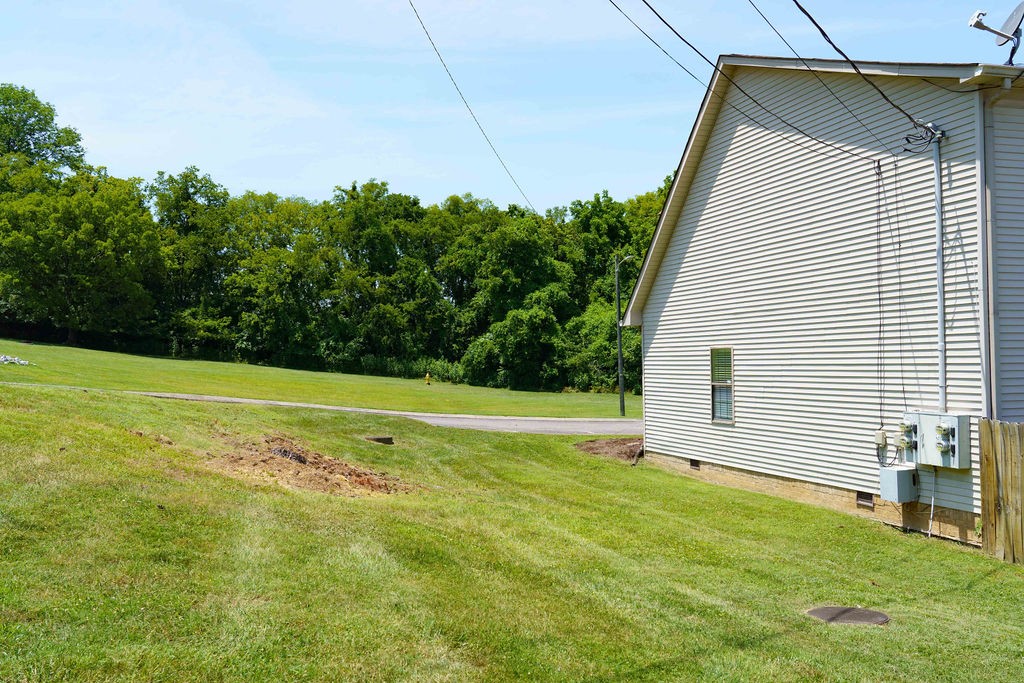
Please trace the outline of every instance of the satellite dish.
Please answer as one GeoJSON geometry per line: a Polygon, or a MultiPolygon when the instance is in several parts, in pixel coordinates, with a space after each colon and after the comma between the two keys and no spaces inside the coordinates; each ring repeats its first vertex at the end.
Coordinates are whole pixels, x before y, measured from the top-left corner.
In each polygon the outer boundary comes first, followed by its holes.
{"type": "MultiPolygon", "coordinates": [[[[996,44],[1001,46],[1014,39],[1014,35],[1019,31],[1024,20],[1024,2],[1021,2],[1012,12],[1002,26],[1000,30],[1001,35],[996,35],[996,44]]],[[[1019,33],[1017,37],[1019,40],[1019,33]]]]}
{"type": "Polygon", "coordinates": [[[1021,2],[1011,13],[999,30],[986,25],[982,20],[987,13],[983,11],[976,11],[967,24],[973,28],[990,32],[996,35],[996,43],[1001,46],[1011,41],[1013,42],[1009,59],[1005,64],[1013,67],[1013,59],[1020,45],[1021,37],[1021,25],[1024,20],[1024,2],[1021,2]]]}

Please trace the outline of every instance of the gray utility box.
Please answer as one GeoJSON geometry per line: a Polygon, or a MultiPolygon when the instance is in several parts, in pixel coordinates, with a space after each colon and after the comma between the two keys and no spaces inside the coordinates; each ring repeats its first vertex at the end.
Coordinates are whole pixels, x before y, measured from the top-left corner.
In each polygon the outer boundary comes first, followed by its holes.
{"type": "Polygon", "coordinates": [[[883,500],[900,503],[913,502],[918,500],[918,493],[919,479],[916,465],[912,463],[905,463],[880,468],[880,496],[883,500]]]}
{"type": "Polygon", "coordinates": [[[971,469],[970,434],[970,416],[926,411],[906,412],[900,425],[901,434],[900,445],[905,460],[916,464],[957,469],[971,469]]]}

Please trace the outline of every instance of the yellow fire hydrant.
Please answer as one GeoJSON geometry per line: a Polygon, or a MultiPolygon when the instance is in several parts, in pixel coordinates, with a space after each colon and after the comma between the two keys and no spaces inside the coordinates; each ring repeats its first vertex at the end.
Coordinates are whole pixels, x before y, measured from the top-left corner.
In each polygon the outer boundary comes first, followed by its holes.
{"type": "Polygon", "coordinates": [[[431,377],[429,372],[427,372],[425,376],[425,383],[426,385],[430,385],[431,381],[431,377]]]}

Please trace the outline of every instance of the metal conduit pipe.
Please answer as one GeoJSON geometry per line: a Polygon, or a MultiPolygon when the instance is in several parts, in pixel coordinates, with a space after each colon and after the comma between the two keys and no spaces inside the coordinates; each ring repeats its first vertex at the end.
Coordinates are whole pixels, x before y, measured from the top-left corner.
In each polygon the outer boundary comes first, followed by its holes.
{"type": "Polygon", "coordinates": [[[944,413],[947,409],[946,348],[946,325],[944,287],[944,241],[943,200],[941,170],[941,157],[940,144],[946,133],[928,124],[933,131],[934,185],[936,220],[936,297],[937,317],[938,392],[938,410],[944,413]]]}
{"type": "Polygon", "coordinates": [[[979,287],[980,295],[979,299],[981,334],[983,417],[992,418],[998,414],[998,403],[996,397],[996,382],[993,371],[994,348],[995,322],[992,287],[993,277],[992,245],[996,228],[989,182],[989,168],[994,158],[994,106],[1012,90],[1013,78],[1003,78],[1002,88],[997,91],[987,91],[979,100],[981,127],[979,151],[982,161],[979,165],[980,183],[980,199],[979,262],[980,280],[979,287]]]}

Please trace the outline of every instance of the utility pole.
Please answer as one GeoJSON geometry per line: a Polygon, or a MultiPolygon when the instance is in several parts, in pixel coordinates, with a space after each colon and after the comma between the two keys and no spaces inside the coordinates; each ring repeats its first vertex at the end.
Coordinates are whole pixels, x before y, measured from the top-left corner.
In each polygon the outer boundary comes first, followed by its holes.
{"type": "Polygon", "coordinates": [[[633,255],[628,255],[620,261],[617,255],[614,256],[616,307],[617,314],[616,321],[617,344],[618,356],[618,378],[619,400],[620,416],[625,416],[624,385],[623,360],[622,346],[621,323],[622,315],[621,310],[619,268],[621,264],[633,257],[633,255]]]}

